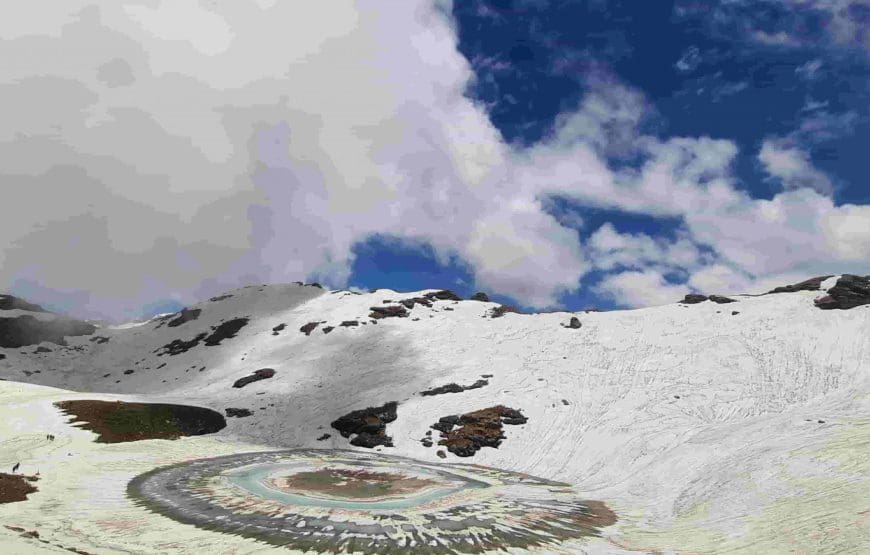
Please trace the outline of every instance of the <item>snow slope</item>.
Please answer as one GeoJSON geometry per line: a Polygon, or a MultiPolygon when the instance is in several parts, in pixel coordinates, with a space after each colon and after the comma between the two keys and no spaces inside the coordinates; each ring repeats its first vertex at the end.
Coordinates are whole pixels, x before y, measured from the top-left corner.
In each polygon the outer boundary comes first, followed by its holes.
{"type": "MultiPolygon", "coordinates": [[[[101,396],[53,392],[54,398],[116,398],[197,404],[223,412],[228,407],[251,409],[252,417],[228,419],[228,427],[214,438],[186,438],[180,445],[221,444],[220,453],[271,447],[351,447],[328,424],[351,410],[398,401],[398,419],[386,427],[395,444],[382,451],[436,462],[439,446],[425,447],[419,441],[438,418],[502,404],[522,411],[529,423],[505,428],[506,439],[498,449],[484,448],[469,460],[447,454],[447,461],[472,462],[573,483],[589,498],[604,501],[619,514],[620,523],[606,530],[606,543],[588,548],[600,552],[695,552],[834,553],[870,551],[870,391],[870,305],[847,310],[820,310],[812,303],[836,282],[825,280],[822,290],[735,297],[736,303],[675,304],[633,311],[489,315],[496,304],[476,301],[435,301],[431,307],[415,305],[407,318],[369,319],[369,308],[425,294],[383,290],[362,294],[298,285],[255,286],[229,292],[230,297],[188,307],[202,311],[197,318],[170,328],[171,317],[135,325],[100,328],[93,336],[67,337],[68,347],[42,343],[52,351],[36,354],[37,345],[1,350],[0,377],[101,396]],[[236,335],[210,347],[201,343],[182,354],[157,356],[161,348],[174,340],[190,340],[240,316],[250,320],[236,335]],[[488,374],[488,386],[460,393],[420,396],[421,391],[451,382],[467,385],[488,374]],[[260,368],[274,368],[275,377],[235,389],[232,383],[260,368]],[[308,336],[298,329],[311,321],[320,323],[308,336]],[[580,330],[565,327],[572,315],[581,319],[580,330]],[[361,325],[343,328],[340,322],[353,320],[361,325]]],[[[52,433],[87,437],[90,433],[54,426],[52,433]]],[[[26,456],[27,450],[0,457],[0,465],[26,456]]],[[[0,520],[16,506],[0,505],[0,520]]]]}

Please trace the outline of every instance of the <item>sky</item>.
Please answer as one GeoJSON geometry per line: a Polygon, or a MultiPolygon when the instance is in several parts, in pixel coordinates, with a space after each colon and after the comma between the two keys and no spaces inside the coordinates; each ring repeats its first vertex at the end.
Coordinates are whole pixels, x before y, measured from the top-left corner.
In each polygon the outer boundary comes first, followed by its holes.
{"type": "Polygon", "coordinates": [[[521,0],[307,2],[190,0],[92,1],[35,0],[0,10],[0,281],[1,289],[78,317],[122,321],[168,312],[242,285],[312,280],[333,288],[414,290],[446,287],[466,296],[479,291],[528,311],[634,308],[675,302],[687,293],[759,292],[781,284],[829,273],[870,273],[870,113],[870,0],[549,1],[521,0]]]}

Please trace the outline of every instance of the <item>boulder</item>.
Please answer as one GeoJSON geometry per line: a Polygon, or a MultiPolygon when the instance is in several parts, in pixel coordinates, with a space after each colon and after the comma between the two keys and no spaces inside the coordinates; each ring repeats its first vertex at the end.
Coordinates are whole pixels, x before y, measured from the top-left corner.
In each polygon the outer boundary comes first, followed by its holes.
{"type": "Polygon", "coordinates": [[[475,294],[471,296],[471,300],[483,302],[490,302],[490,300],[487,294],[482,292],[476,292],[475,294]]]}
{"type": "Polygon", "coordinates": [[[567,327],[571,329],[578,329],[582,327],[581,323],[577,317],[571,317],[569,324],[565,327],[567,327]]]}
{"type": "Polygon", "coordinates": [[[704,295],[696,294],[687,294],[681,302],[683,304],[696,304],[707,301],[709,297],[704,295]]]}

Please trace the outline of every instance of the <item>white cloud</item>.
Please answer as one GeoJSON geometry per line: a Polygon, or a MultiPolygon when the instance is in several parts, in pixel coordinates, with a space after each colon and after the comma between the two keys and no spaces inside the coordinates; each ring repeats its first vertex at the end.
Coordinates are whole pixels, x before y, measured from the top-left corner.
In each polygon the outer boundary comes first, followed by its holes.
{"type": "MultiPolygon", "coordinates": [[[[809,190],[789,188],[770,200],[754,200],[738,188],[731,168],[738,149],[732,142],[708,137],[657,137],[644,135],[640,127],[650,108],[643,95],[611,78],[590,77],[588,93],[576,108],[560,116],[550,138],[525,150],[505,144],[483,107],[463,96],[475,73],[456,47],[456,34],[445,2],[403,1],[386,10],[374,2],[331,4],[263,1],[259,3],[31,1],[0,12],[0,56],[7,61],[0,75],[0,182],[8,211],[0,221],[0,287],[32,291],[87,316],[136,317],[139,306],[164,297],[190,302],[242,283],[317,279],[337,287],[348,279],[355,243],[376,234],[432,245],[440,261],[457,255],[469,263],[479,286],[534,306],[551,306],[597,263],[603,267],[629,266],[638,270],[609,277],[601,291],[615,291],[635,304],[677,299],[689,286],[665,283],[659,269],[689,271],[696,284],[711,283],[714,262],[752,276],[841,262],[866,251],[857,210],[836,208],[830,199],[809,190]],[[582,222],[550,217],[546,197],[556,194],[581,205],[684,219],[685,231],[673,242],[601,228],[584,244],[570,225],[582,222]],[[716,253],[700,255],[699,243],[716,253]],[[637,165],[613,164],[630,157],[637,165]]],[[[772,173],[792,184],[807,172],[777,148],[766,152],[772,173]]]]}
{"type": "Polygon", "coordinates": [[[661,273],[653,271],[631,271],[609,276],[596,286],[596,291],[600,294],[609,297],[621,306],[630,307],[639,307],[663,305],[676,302],[683,298],[690,290],[688,286],[668,283],[661,273]]]}
{"type": "Polygon", "coordinates": [[[830,248],[841,258],[847,260],[865,261],[870,259],[870,211],[869,205],[845,205],[826,213],[821,220],[824,236],[830,248]]]}
{"type": "Polygon", "coordinates": [[[768,174],[779,181],[785,189],[810,188],[825,194],[832,194],[833,186],[829,178],[823,173],[814,167],[808,153],[798,147],[789,145],[788,143],[771,139],[766,139],[763,144],[758,157],[768,174]]]}

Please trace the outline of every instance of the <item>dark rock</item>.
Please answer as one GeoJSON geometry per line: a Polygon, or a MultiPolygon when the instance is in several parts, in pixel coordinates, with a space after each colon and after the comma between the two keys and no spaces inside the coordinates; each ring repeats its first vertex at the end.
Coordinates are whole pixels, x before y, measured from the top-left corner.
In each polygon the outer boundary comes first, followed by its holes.
{"type": "Polygon", "coordinates": [[[234,388],[241,388],[251,383],[266,379],[271,378],[275,375],[275,370],[270,368],[265,368],[254,371],[251,375],[236,380],[233,385],[234,388]]]}
{"type": "Polygon", "coordinates": [[[307,336],[309,336],[312,331],[319,325],[319,322],[310,322],[300,327],[299,331],[303,333],[307,336]]]}
{"type": "Polygon", "coordinates": [[[332,422],[331,427],[339,431],[342,436],[346,438],[356,434],[350,443],[356,446],[371,448],[380,445],[392,447],[392,438],[386,435],[386,425],[396,420],[397,416],[396,411],[398,402],[389,402],[380,407],[371,407],[350,412],[332,422]]]}
{"type": "Polygon", "coordinates": [[[228,320],[220,324],[216,327],[212,328],[214,330],[212,334],[205,338],[204,343],[207,346],[215,346],[220,344],[223,340],[235,337],[238,331],[248,324],[249,319],[245,317],[228,320]]]}
{"type": "Polygon", "coordinates": [[[863,277],[849,274],[844,274],[837,281],[835,285],[828,290],[828,295],[816,300],[815,304],[818,308],[827,310],[834,309],[846,310],[859,306],[870,304],[870,276],[863,277]]]}
{"type": "Polygon", "coordinates": [[[724,296],[716,295],[710,295],[709,300],[714,302],[718,304],[725,304],[729,303],[738,302],[735,300],[724,296]]]}
{"type": "Polygon", "coordinates": [[[777,287],[766,294],[795,292],[800,291],[817,291],[820,289],[821,283],[832,276],[830,274],[825,276],[820,276],[808,279],[800,283],[777,287]]]}
{"type": "Polygon", "coordinates": [[[39,346],[35,351],[35,353],[47,353],[52,352],[52,349],[43,346],[39,346]]]}
{"type": "Polygon", "coordinates": [[[272,328],[273,333],[277,335],[278,333],[286,328],[286,323],[282,323],[272,328]]]}
{"type": "Polygon", "coordinates": [[[445,434],[452,430],[452,429],[459,424],[460,419],[460,415],[451,415],[449,416],[441,417],[438,422],[432,425],[431,428],[436,430],[445,434]]]}
{"type": "Polygon", "coordinates": [[[444,459],[446,458],[446,454],[444,450],[438,450],[436,453],[436,455],[440,458],[444,459]]]}
{"type": "Polygon", "coordinates": [[[176,339],[162,347],[162,352],[157,352],[158,356],[162,356],[166,354],[173,356],[183,353],[197,346],[203,339],[207,337],[208,333],[201,333],[192,339],[187,341],[176,339]]]}
{"type": "Polygon", "coordinates": [[[457,393],[480,388],[486,386],[489,382],[484,379],[476,380],[473,384],[466,386],[462,386],[455,383],[451,383],[421,392],[420,395],[425,396],[431,396],[448,393],[457,393]]]}
{"type": "Polygon", "coordinates": [[[409,310],[413,308],[415,304],[420,304],[427,307],[432,307],[432,301],[425,297],[412,297],[414,298],[404,299],[399,301],[400,305],[401,304],[409,310]]]}
{"type": "Polygon", "coordinates": [[[697,294],[687,294],[681,302],[683,304],[695,304],[703,302],[708,300],[708,296],[697,294]]]}
{"type": "Polygon", "coordinates": [[[37,345],[42,342],[48,342],[64,346],[68,345],[63,337],[72,336],[92,335],[97,328],[89,323],[61,317],[50,320],[40,320],[31,315],[22,315],[17,317],[0,318],[0,347],[17,348],[32,345],[37,345]]]}
{"type": "Polygon", "coordinates": [[[741,313],[738,311],[732,311],[731,313],[732,317],[733,315],[737,315],[741,313]]]}
{"type": "Polygon", "coordinates": [[[314,287],[321,289],[323,288],[319,283],[313,282],[315,283],[305,284],[305,286],[309,286],[314,287]]]}
{"type": "Polygon", "coordinates": [[[134,372],[134,370],[130,369],[123,371],[123,374],[128,375],[133,374],[134,372]]]}
{"type": "Polygon", "coordinates": [[[251,416],[253,413],[249,409],[243,408],[226,408],[225,413],[227,417],[235,417],[239,418],[251,416]]]}
{"type": "Polygon", "coordinates": [[[429,438],[425,438],[421,440],[421,444],[425,447],[429,448],[433,446],[433,441],[429,438]]]}
{"type": "Polygon", "coordinates": [[[197,319],[201,313],[201,309],[190,309],[184,308],[179,312],[177,317],[167,323],[167,327],[177,327],[187,322],[192,321],[197,319]]]}
{"type": "Polygon", "coordinates": [[[507,313],[519,313],[518,309],[512,306],[508,305],[501,305],[490,310],[490,318],[497,318],[502,316],[507,313]]]}
{"type": "Polygon", "coordinates": [[[6,355],[2,353],[0,353],[0,360],[2,360],[6,358],[6,355]]]}
{"type": "Polygon", "coordinates": [[[464,414],[458,417],[454,416],[441,418],[433,427],[441,432],[442,438],[438,444],[446,446],[449,451],[461,457],[473,456],[481,447],[490,447],[497,448],[505,437],[502,431],[504,425],[516,425],[525,424],[528,420],[519,411],[502,405],[464,414]]]}
{"type": "Polygon", "coordinates": [[[581,323],[577,317],[571,317],[569,324],[565,327],[567,327],[571,329],[578,329],[582,327],[581,323]]]}
{"type": "Polygon", "coordinates": [[[34,312],[40,312],[47,313],[48,311],[39,305],[31,303],[17,297],[9,295],[0,295],[0,310],[15,310],[15,309],[34,312]]]}
{"type": "Polygon", "coordinates": [[[214,302],[220,301],[233,297],[233,295],[229,294],[223,294],[225,295],[216,296],[209,299],[209,301],[214,302]]]}
{"type": "Polygon", "coordinates": [[[326,334],[330,333],[334,328],[333,326],[327,326],[323,328],[322,329],[323,333],[326,334]]]}
{"type": "Polygon", "coordinates": [[[331,436],[331,434],[327,433],[325,433],[323,434],[317,438],[317,441],[324,441],[330,438],[331,436]]]}
{"type": "Polygon", "coordinates": [[[359,322],[354,320],[355,321],[345,321],[341,322],[340,326],[345,327],[355,327],[359,325],[359,322]]]}
{"type": "Polygon", "coordinates": [[[382,306],[370,307],[371,312],[369,315],[370,318],[377,319],[392,317],[408,317],[408,311],[403,306],[397,305],[393,305],[391,306],[382,306]]]}
{"type": "Polygon", "coordinates": [[[95,336],[90,338],[90,342],[94,342],[98,344],[103,344],[111,340],[110,339],[109,337],[101,336],[95,336]]]}
{"type": "Polygon", "coordinates": [[[566,406],[570,404],[566,399],[562,399],[561,401],[563,405],[567,405],[566,406]]]}
{"type": "Polygon", "coordinates": [[[455,293],[449,290],[441,290],[424,294],[424,298],[425,297],[431,300],[447,300],[460,301],[463,299],[455,293]]]}
{"type": "Polygon", "coordinates": [[[476,293],[472,295],[470,299],[475,301],[486,302],[490,302],[490,300],[487,294],[482,292],[476,292],[476,293]]]}

